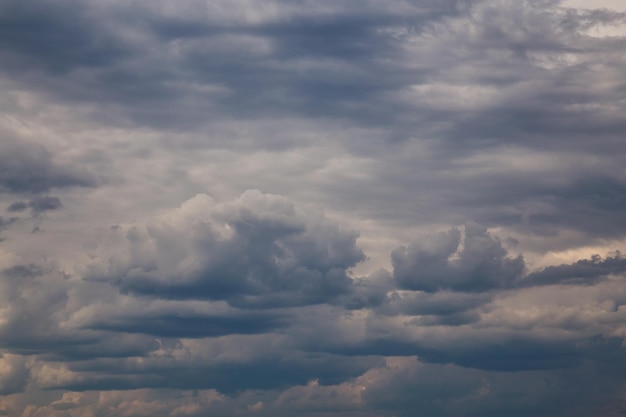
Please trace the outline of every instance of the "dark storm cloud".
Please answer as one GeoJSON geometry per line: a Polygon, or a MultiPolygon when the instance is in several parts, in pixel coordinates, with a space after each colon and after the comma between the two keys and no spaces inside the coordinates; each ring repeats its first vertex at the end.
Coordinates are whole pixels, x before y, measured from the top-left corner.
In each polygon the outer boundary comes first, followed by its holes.
{"type": "Polygon", "coordinates": [[[52,154],[42,146],[13,138],[6,132],[0,132],[0,134],[6,135],[0,142],[0,191],[15,193],[34,193],[45,192],[55,187],[82,186],[93,186],[97,183],[91,174],[80,170],[75,167],[65,167],[54,161],[52,154]]]}
{"type": "Polygon", "coordinates": [[[130,333],[140,333],[159,337],[180,338],[200,338],[221,336],[231,334],[255,334],[271,332],[285,326],[286,317],[278,315],[251,313],[240,314],[208,316],[196,315],[186,315],[179,313],[169,315],[155,315],[134,318],[130,317],[124,317],[120,319],[96,322],[89,325],[91,329],[130,333]]]}
{"type": "MultiPolygon", "coordinates": [[[[450,342],[434,347],[428,340],[420,341],[403,340],[399,337],[373,338],[355,344],[345,343],[322,347],[309,346],[314,351],[321,351],[348,356],[417,356],[425,363],[453,364],[469,368],[501,372],[510,372],[549,369],[574,368],[582,363],[588,355],[587,350],[578,348],[570,341],[554,341],[542,340],[531,335],[523,337],[513,335],[490,342],[491,335],[484,335],[486,340],[474,344],[481,337],[468,333],[468,339],[461,342],[450,342]]],[[[443,326],[456,326],[460,323],[445,323],[445,317],[436,325],[443,326]]],[[[475,324],[479,329],[478,318],[474,318],[463,324],[475,324]]],[[[452,336],[451,328],[447,328],[452,336]]],[[[421,322],[415,326],[422,326],[421,322]]]]}
{"type": "Polygon", "coordinates": [[[283,388],[297,384],[305,384],[315,377],[325,384],[336,384],[360,375],[373,366],[379,365],[383,362],[381,358],[360,358],[348,359],[342,356],[320,353],[302,353],[285,351],[279,356],[273,355],[257,357],[249,361],[224,361],[214,364],[202,363],[188,364],[165,360],[160,362],[146,359],[140,364],[117,359],[105,359],[72,363],[70,369],[77,374],[76,382],[70,381],[49,387],[81,391],[97,389],[130,389],[146,387],[157,388],[195,389],[215,388],[221,392],[230,394],[246,389],[270,389],[283,388]]]}
{"type": "Polygon", "coordinates": [[[6,1],[0,7],[0,50],[5,62],[4,71],[24,72],[27,68],[29,73],[43,71],[56,76],[65,74],[82,66],[95,68],[107,64],[128,50],[123,43],[106,32],[100,24],[100,20],[91,11],[86,3],[75,1],[50,2],[38,1],[26,3],[14,1],[6,1]]]}
{"type": "Polygon", "coordinates": [[[32,83],[67,100],[106,101],[114,104],[109,115],[103,114],[96,116],[102,119],[130,117],[130,123],[147,124],[166,129],[202,124],[211,114],[249,116],[307,113],[311,116],[358,119],[364,122],[388,123],[393,117],[385,101],[380,99],[384,92],[396,89],[413,77],[406,68],[390,66],[384,63],[400,56],[394,39],[380,31],[401,24],[410,16],[413,30],[457,12],[456,1],[440,2],[423,1],[401,5],[405,13],[378,4],[360,5],[358,14],[348,5],[333,5],[333,14],[304,1],[300,12],[295,3],[280,9],[276,16],[251,22],[243,21],[235,9],[221,18],[212,16],[211,5],[191,1],[180,15],[164,13],[139,1],[111,8],[77,2],[23,4],[9,1],[4,8],[6,44],[3,50],[15,73],[13,78],[32,83]],[[220,89],[226,94],[202,93],[202,86],[220,89]],[[150,106],[119,106],[123,103],[150,103],[150,106]],[[160,103],[165,98],[178,104],[177,108],[160,103]],[[104,24],[109,19],[124,31],[115,30],[115,26],[104,24]],[[159,55],[147,52],[153,47],[161,49],[159,55]],[[69,82],[58,80],[58,74],[64,74],[69,82]],[[94,18],[103,12],[108,19],[94,18]]]}
{"type": "Polygon", "coordinates": [[[542,236],[554,236],[564,229],[572,229],[580,231],[589,236],[596,236],[610,238],[619,238],[626,229],[626,224],[619,208],[625,205],[626,185],[625,179],[615,176],[613,163],[609,163],[606,168],[596,167],[597,171],[588,169],[565,166],[560,172],[546,173],[541,177],[535,173],[499,178],[489,175],[482,175],[474,179],[479,184],[471,195],[458,194],[458,199],[476,219],[487,225],[508,225],[526,233],[542,236]],[[485,204],[484,199],[489,199],[490,210],[484,210],[485,204]]]}
{"type": "MultiPolygon", "coordinates": [[[[597,413],[599,403],[617,405],[619,401],[610,400],[620,391],[614,385],[618,379],[613,375],[602,378],[599,371],[581,368],[573,372],[549,371],[518,373],[495,373],[469,370],[453,366],[441,366],[412,362],[408,359],[398,363],[382,372],[372,372],[369,376],[373,381],[364,394],[371,407],[376,408],[393,409],[393,415],[405,417],[415,416],[415,410],[423,410],[428,416],[446,416],[459,415],[475,417],[496,416],[504,414],[517,417],[532,415],[546,417],[556,415],[583,417],[590,415],[602,415],[597,413]],[[580,378],[587,379],[599,378],[597,385],[579,384],[580,378]],[[402,371],[395,374],[391,371],[395,368],[402,371]]],[[[618,404],[616,409],[622,409],[618,404]]]]}
{"type": "MultiPolygon", "coordinates": [[[[284,3],[268,16],[253,7],[248,18],[238,9],[212,9],[202,2],[190,2],[176,12],[138,2],[104,8],[94,4],[64,2],[31,6],[9,1],[5,6],[9,28],[23,35],[6,47],[10,56],[25,56],[40,69],[36,80],[29,80],[27,85],[51,92],[61,100],[108,104],[93,115],[106,123],[142,125],[183,131],[203,125],[208,136],[195,140],[193,147],[231,147],[241,143],[236,128],[216,124],[226,121],[251,123],[270,118],[276,130],[244,142],[253,149],[273,149],[308,144],[295,134],[277,140],[276,136],[301,127],[283,124],[289,118],[313,119],[316,130],[327,136],[328,120],[349,128],[372,129],[367,139],[346,134],[332,139],[357,155],[376,156],[370,177],[358,183],[351,177],[324,185],[332,204],[398,222],[437,222],[459,224],[473,219],[488,226],[507,226],[527,234],[558,236],[561,229],[571,229],[599,238],[620,236],[625,230],[619,206],[625,181],[616,169],[626,161],[620,139],[624,130],[622,94],[625,87],[620,55],[624,39],[588,36],[587,30],[624,21],[624,14],[610,11],[577,11],[559,8],[557,1],[538,4],[511,2],[414,2],[385,7],[374,2],[354,12],[351,3],[328,9],[305,3],[284,3]],[[496,161],[503,144],[517,147],[521,158],[525,152],[557,152],[567,146],[569,154],[555,157],[553,170],[510,172],[503,165],[487,172],[468,172],[452,178],[446,173],[457,170],[464,160],[491,150],[496,161]],[[430,161],[423,161],[404,146],[416,140],[432,145],[430,161]],[[67,56],[63,59],[36,51],[56,50],[47,43],[55,41],[67,56]],[[59,79],[53,69],[65,66],[67,83],[59,79]],[[592,161],[599,156],[608,158],[603,167],[592,161]],[[57,36],[39,35],[53,29],[57,36]],[[417,196],[429,193],[428,202],[417,196]],[[36,32],[25,28],[41,26],[36,32]]],[[[13,189],[24,182],[15,178],[13,189]]]]}
{"type": "MultiPolygon", "coordinates": [[[[419,137],[438,137],[447,153],[470,153],[485,146],[510,142],[541,149],[557,149],[565,142],[578,148],[589,148],[588,134],[593,134],[606,150],[624,128],[623,121],[606,105],[618,105],[622,83],[616,78],[616,88],[591,88],[586,81],[599,72],[621,71],[619,61],[611,52],[620,50],[621,40],[595,39],[580,32],[597,25],[620,22],[624,14],[607,12],[576,12],[556,9],[557,2],[548,2],[539,7],[520,6],[515,3],[413,1],[386,8],[376,2],[353,9],[351,3],[331,7],[333,13],[309,3],[277,3],[276,14],[263,18],[264,9],[251,9],[261,17],[247,20],[236,8],[223,10],[200,2],[189,2],[177,12],[137,2],[105,8],[93,3],[68,2],[25,4],[12,1],[4,5],[7,35],[5,51],[12,56],[28,57],[42,73],[35,85],[64,98],[110,103],[105,113],[97,114],[104,120],[153,125],[164,129],[197,126],[216,116],[232,118],[291,116],[337,119],[354,126],[382,128],[379,144],[419,137]],[[585,56],[604,53],[604,69],[592,66],[585,56]],[[580,65],[564,65],[559,56],[566,53],[586,61],[580,65]],[[473,103],[474,98],[458,95],[476,90],[476,97],[487,96],[486,104],[473,103]],[[56,77],[55,68],[69,76],[66,84],[56,77]]],[[[362,152],[372,144],[347,143],[362,152]]]]}
{"type": "Polygon", "coordinates": [[[366,277],[354,278],[352,288],[350,293],[340,298],[340,303],[349,309],[377,308],[387,301],[387,294],[395,288],[391,274],[386,269],[380,269],[366,277]]]}
{"type": "Polygon", "coordinates": [[[576,226],[589,234],[598,233],[607,237],[620,236],[626,228],[626,222],[619,212],[626,202],[626,181],[622,178],[610,178],[591,175],[586,178],[579,178],[567,186],[559,189],[545,190],[539,199],[550,201],[556,210],[552,213],[541,214],[533,216],[533,221],[540,225],[565,226],[576,226]],[[586,214],[591,212],[595,215],[590,217],[586,214]]]}
{"type": "Polygon", "coordinates": [[[522,257],[510,258],[497,237],[490,235],[485,228],[476,224],[467,224],[461,249],[461,233],[457,228],[430,237],[421,242],[395,249],[392,254],[392,260],[394,271],[394,278],[399,288],[432,292],[443,290],[478,292],[510,287],[524,273],[525,265],[522,257]],[[458,260],[453,257],[458,252],[458,260]]]}
{"type": "Polygon", "coordinates": [[[568,342],[556,343],[546,343],[538,341],[520,339],[508,341],[491,346],[485,346],[475,350],[466,348],[454,351],[432,350],[427,348],[417,347],[418,355],[423,361],[435,363],[452,363],[462,366],[478,369],[501,371],[518,371],[544,369],[571,368],[580,364],[585,355],[577,352],[575,346],[568,342]]]}
{"type": "Polygon", "coordinates": [[[20,349],[19,345],[10,348],[22,354],[31,355],[37,355],[37,358],[43,361],[62,362],[75,362],[105,358],[117,358],[142,357],[148,356],[153,351],[159,347],[159,342],[154,337],[120,332],[109,332],[105,331],[81,336],[74,343],[57,344],[49,340],[42,340],[40,346],[35,345],[37,349],[29,351],[20,349]]]}

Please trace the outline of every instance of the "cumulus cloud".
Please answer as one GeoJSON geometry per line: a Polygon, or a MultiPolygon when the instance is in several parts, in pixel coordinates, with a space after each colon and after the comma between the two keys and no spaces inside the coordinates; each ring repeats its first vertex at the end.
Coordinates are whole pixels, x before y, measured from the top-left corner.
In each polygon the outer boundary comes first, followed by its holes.
{"type": "Polygon", "coordinates": [[[310,304],[324,302],[350,291],[351,281],[346,271],[364,258],[363,252],[355,245],[357,234],[340,228],[327,220],[319,212],[308,216],[283,197],[249,191],[232,203],[218,204],[205,194],[197,196],[182,205],[177,211],[153,224],[133,226],[113,230],[117,255],[111,259],[103,259],[105,270],[100,272],[95,264],[91,279],[111,281],[125,293],[176,299],[193,299],[226,300],[230,305],[247,308],[263,308],[310,304]]]}
{"type": "Polygon", "coordinates": [[[498,288],[504,288],[512,286],[514,282],[524,271],[525,266],[522,256],[510,258],[498,238],[489,234],[486,229],[476,224],[467,224],[464,229],[463,242],[461,248],[461,233],[457,228],[430,237],[421,242],[395,249],[391,255],[394,269],[394,278],[400,288],[430,292],[447,289],[457,291],[478,292],[498,288]]]}

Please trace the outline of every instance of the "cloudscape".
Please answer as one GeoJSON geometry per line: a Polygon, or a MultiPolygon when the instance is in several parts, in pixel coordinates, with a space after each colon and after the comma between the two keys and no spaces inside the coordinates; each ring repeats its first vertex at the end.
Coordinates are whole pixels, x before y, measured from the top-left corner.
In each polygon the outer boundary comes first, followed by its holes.
{"type": "Polygon", "coordinates": [[[620,0],[30,0],[0,0],[0,416],[21,417],[528,417],[617,417],[626,414],[626,94],[626,5],[620,0]]]}

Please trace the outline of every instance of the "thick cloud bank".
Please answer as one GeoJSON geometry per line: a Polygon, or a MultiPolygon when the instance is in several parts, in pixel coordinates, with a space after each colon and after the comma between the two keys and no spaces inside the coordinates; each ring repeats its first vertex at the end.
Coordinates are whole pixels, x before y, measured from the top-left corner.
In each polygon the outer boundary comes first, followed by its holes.
{"type": "MultiPolygon", "coordinates": [[[[574,381],[586,375],[604,374],[602,386],[613,393],[590,391],[581,397],[581,407],[617,393],[615,384],[626,371],[621,365],[626,281],[621,254],[526,272],[522,256],[511,257],[498,238],[475,223],[425,237],[391,251],[392,271],[379,270],[369,276],[353,277],[349,269],[364,258],[356,242],[357,234],[327,219],[319,209],[303,209],[284,197],[249,190],[235,200],[221,203],[206,195],[195,196],[177,208],[141,223],[112,225],[95,251],[73,274],[64,273],[54,264],[16,264],[2,271],[2,391],[32,395],[41,390],[68,390],[37,413],[115,413],[116,407],[129,407],[127,415],[142,415],[144,407],[172,416],[182,407],[194,416],[209,412],[286,414],[318,409],[343,415],[346,407],[370,416],[370,411],[400,401],[399,410],[408,415],[418,409],[438,415],[453,415],[468,405],[479,416],[485,406],[497,413],[507,409],[507,396],[539,391],[518,405],[525,412],[547,413],[556,410],[549,403],[582,388],[574,381]],[[165,390],[163,395],[152,396],[151,389],[165,390]],[[172,393],[194,391],[181,397],[172,393]],[[544,388],[534,387],[538,378],[544,388]]],[[[4,401],[11,414],[19,410],[20,396],[4,401]]]]}
{"type": "Polygon", "coordinates": [[[0,0],[0,406],[2,417],[236,417],[450,417],[461,416],[616,417],[626,413],[626,170],[626,100],[626,10],[620,1],[416,0],[328,0],[34,1],[0,0]]]}

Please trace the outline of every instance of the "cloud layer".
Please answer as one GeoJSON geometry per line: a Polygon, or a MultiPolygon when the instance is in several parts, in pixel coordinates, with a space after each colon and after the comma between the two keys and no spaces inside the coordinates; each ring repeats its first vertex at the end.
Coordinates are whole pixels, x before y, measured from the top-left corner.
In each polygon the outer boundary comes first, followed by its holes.
{"type": "Polygon", "coordinates": [[[625,412],[626,260],[624,115],[626,14],[608,0],[598,8],[579,9],[574,1],[451,0],[321,1],[90,1],[65,0],[24,2],[10,0],[0,3],[0,211],[0,416],[316,416],[325,417],[438,416],[618,416],[625,412]]]}

